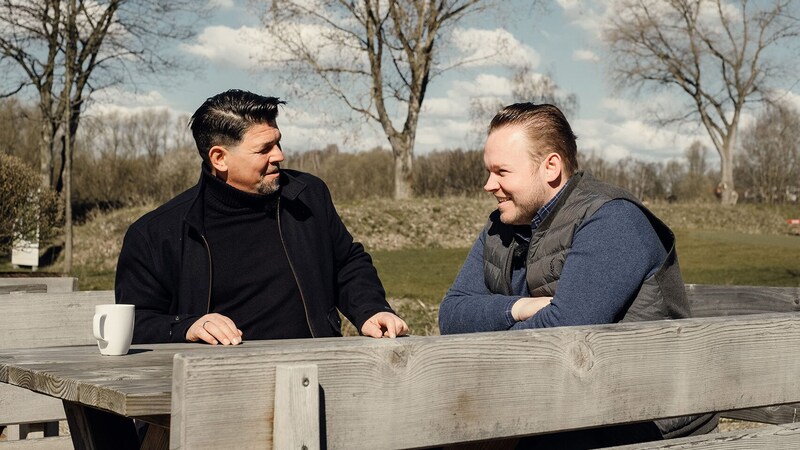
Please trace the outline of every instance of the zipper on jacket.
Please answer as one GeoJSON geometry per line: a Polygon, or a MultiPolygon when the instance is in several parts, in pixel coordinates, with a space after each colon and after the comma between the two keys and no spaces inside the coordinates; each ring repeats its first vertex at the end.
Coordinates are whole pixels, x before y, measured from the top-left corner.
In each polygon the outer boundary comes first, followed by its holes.
{"type": "Polygon", "coordinates": [[[313,339],[316,335],[310,321],[308,311],[304,294],[292,262],[286,245],[283,237],[280,216],[281,211],[280,206],[280,196],[277,201],[276,214],[277,222],[280,240],[288,261],[289,265],[298,288],[302,303],[303,304],[306,321],[313,339]]]}
{"type": "Polygon", "coordinates": [[[210,306],[212,293],[213,277],[213,268],[211,256],[210,247],[204,235],[200,233],[198,233],[203,241],[204,244],[207,251],[209,266],[209,277],[208,290],[207,307],[206,314],[210,314],[210,306]]]}
{"type": "Polygon", "coordinates": [[[507,291],[504,295],[512,295],[512,274],[513,276],[512,265],[513,259],[516,249],[519,245],[514,237],[512,238],[507,255],[506,261],[504,262],[503,273],[503,281],[507,291]]]}

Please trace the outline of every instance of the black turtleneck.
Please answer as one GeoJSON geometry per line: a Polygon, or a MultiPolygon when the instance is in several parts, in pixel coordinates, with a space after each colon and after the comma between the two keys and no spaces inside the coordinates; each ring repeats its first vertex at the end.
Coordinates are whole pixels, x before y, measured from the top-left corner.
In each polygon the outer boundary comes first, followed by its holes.
{"type": "Polygon", "coordinates": [[[243,331],[243,340],[252,340],[312,337],[297,283],[280,238],[276,215],[278,194],[266,196],[244,192],[228,185],[204,170],[207,183],[204,196],[205,210],[205,232],[211,254],[212,268],[211,311],[228,316],[243,331]]]}

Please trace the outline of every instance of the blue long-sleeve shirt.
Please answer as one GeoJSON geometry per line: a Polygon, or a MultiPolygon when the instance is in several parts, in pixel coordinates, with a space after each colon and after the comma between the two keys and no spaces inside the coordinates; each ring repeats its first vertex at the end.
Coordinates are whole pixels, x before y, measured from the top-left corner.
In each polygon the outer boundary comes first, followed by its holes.
{"type": "Polygon", "coordinates": [[[552,302],[527,320],[518,323],[512,317],[511,308],[518,299],[529,296],[524,264],[515,266],[511,275],[511,285],[514,295],[509,296],[491,293],[484,282],[483,255],[486,232],[480,233],[454,283],[445,296],[440,306],[439,325],[442,334],[536,328],[572,325],[611,323],[619,319],[619,315],[639,291],[643,281],[658,270],[667,257],[667,252],[644,213],[634,204],[625,200],[612,200],[601,207],[576,230],[571,248],[568,254],[552,302]]]}

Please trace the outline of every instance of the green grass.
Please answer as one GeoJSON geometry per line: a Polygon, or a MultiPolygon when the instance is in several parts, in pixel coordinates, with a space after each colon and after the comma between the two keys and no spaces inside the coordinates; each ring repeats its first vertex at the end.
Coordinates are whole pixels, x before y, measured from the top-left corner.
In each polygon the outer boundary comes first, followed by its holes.
{"type": "Polygon", "coordinates": [[[79,279],[79,290],[113,290],[114,286],[115,272],[107,270],[93,270],[83,267],[76,267],[71,274],[79,279]]]}
{"type": "Polygon", "coordinates": [[[800,287],[800,236],[758,235],[721,231],[676,230],[678,254],[684,281],[688,283],[734,285],[754,285],[800,287]]]}
{"type": "Polygon", "coordinates": [[[381,279],[389,297],[424,300],[426,303],[439,302],[453,281],[465,259],[469,249],[450,249],[428,248],[424,249],[384,251],[374,251],[370,252],[381,279]]]}
{"type": "MultiPolygon", "coordinates": [[[[800,236],[758,235],[718,231],[676,230],[679,260],[685,283],[735,285],[756,285],[800,287],[800,236]]],[[[429,305],[438,304],[454,279],[465,259],[469,249],[445,249],[430,248],[412,250],[372,251],[373,260],[390,298],[418,299],[429,305]]]]}

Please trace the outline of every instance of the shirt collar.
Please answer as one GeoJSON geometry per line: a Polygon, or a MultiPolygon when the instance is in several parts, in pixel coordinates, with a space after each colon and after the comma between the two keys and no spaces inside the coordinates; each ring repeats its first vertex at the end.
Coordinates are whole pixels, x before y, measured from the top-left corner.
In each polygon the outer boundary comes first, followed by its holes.
{"type": "Polygon", "coordinates": [[[547,217],[562,194],[567,183],[565,183],[555,196],[539,209],[533,218],[531,224],[531,230],[535,231],[547,217]]]}

